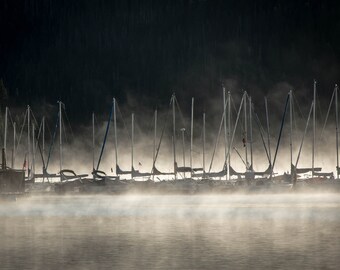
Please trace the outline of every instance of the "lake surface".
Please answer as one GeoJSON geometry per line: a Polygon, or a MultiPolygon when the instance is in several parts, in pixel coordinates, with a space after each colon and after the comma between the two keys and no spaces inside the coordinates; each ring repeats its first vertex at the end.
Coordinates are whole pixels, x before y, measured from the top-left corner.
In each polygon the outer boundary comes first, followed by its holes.
{"type": "Polygon", "coordinates": [[[20,199],[15,202],[0,202],[0,269],[340,269],[340,194],[289,194],[283,195],[166,196],[72,196],[33,197],[20,199]]]}

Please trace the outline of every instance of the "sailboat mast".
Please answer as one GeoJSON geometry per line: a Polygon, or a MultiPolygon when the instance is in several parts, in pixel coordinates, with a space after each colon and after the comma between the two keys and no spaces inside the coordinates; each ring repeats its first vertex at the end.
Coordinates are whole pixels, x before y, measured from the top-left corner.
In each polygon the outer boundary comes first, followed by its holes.
{"type": "MultiPolygon", "coordinates": [[[[45,116],[43,116],[42,121],[42,157],[44,161],[45,155],[45,116]]],[[[43,183],[45,180],[45,173],[46,167],[45,162],[43,162],[43,183]]]]}
{"type": "MultiPolygon", "coordinates": [[[[183,165],[185,168],[185,128],[183,128],[181,129],[182,135],[182,140],[183,156],[183,165]]],[[[184,175],[185,177],[185,173],[184,171],[184,175]]]]}
{"type": "MultiPolygon", "coordinates": [[[[295,165],[295,168],[297,168],[299,159],[301,154],[301,152],[303,145],[304,141],[307,131],[310,119],[310,118],[312,111],[314,105],[313,102],[312,102],[310,110],[308,116],[305,128],[302,139],[298,153],[295,165]]],[[[293,187],[295,187],[296,183],[296,175],[295,171],[293,177],[292,175],[293,187]]]]}
{"type": "MultiPolygon", "coordinates": [[[[43,116],[42,121],[42,157],[44,161],[45,155],[45,116],[43,116]]],[[[45,162],[45,160],[43,163],[43,183],[45,180],[45,168],[46,170],[45,165],[46,167],[45,162]]]]}
{"type": "Polygon", "coordinates": [[[28,104],[27,109],[27,116],[28,114],[27,123],[27,135],[28,133],[27,138],[28,145],[27,158],[27,170],[28,174],[27,175],[29,180],[30,168],[29,170],[30,162],[30,107],[28,104]]]}
{"type": "Polygon", "coordinates": [[[336,83],[335,88],[335,107],[336,125],[336,159],[337,163],[336,168],[336,179],[340,178],[339,177],[339,158],[338,151],[339,153],[338,139],[339,128],[338,117],[338,87],[336,83]]]}
{"type": "Polygon", "coordinates": [[[45,116],[43,116],[42,121],[42,153],[44,159],[45,156],[45,116]]]}
{"type": "Polygon", "coordinates": [[[33,122],[32,124],[32,148],[33,146],[32,153],[32,167],[33,175],[31,176],[34,176],[35,172],[35,159],[36,151],[35,147],[36,149],[35,144],[35,126],[33,122]]]}
{"type": "Polygon", "coordinates": [[[267,133],[268,149],[270,163],[270,167],[271,165],[271,152],[270,135],[270,131],[269,116],[267,100],[267,97],[264,98],[265,102],[265,107],[266,115],[267,129],[267,133]]]}
{"type": "MultiPolygon", "coordinates": [[[[154,165],[155,167],[156,155],[156,146],[157,130],[157,108],[154,113],[154,132],[153,149],[153,167],[154,165]]],[[[154,167],[152,169],[152,178],[154,181],[154,175],[155,177],[154,171],[154,167]]]]}
{"type": "MultiPolygon", "coordinates": [[[[60,171],[62,171],[63,163],[63,159],[62,146],[62,103],[63,102],[59,101],[59,150],[60,166],[60,171]]],[[[60,180],[62,180],[61,175],[60,173],[60,180]]]]}
{"type": "Polygon", "coordinates": [[[313,105],[314,103],[313,110],[313,136],[312,153],[312,179],[314,176],[314,171],[315,153],[315,148],[316,130],[316,80],[314,79],[313,96],[313,105]]]}
{"type": "MultiPolygon", "coordinates": [[[[183,158],[183,167],[185,167],[185,128],[181,128],[182,138],[182,149],[183,151],[182,150],[183,158]]],[[[186,173],[184,170],[183,174],[183,178],[186,178],[186,173]]]]}
{"type": "Polygon", "coordinates": [[[92,113],[92,155],[93,171],[95,168],[95,116],[93,111],[92,113]]]}
{"type": "Polygon", "coordinates": [[[194,99],[192,96],[191,112],[191,118],[190,135],[190,162],[191,174],[191,178],[192,176],[192,171],[193,165],[192,158],[193,142],[193,124],[194,108],[194,99]]]}
{"type": "Polygon", "coordinates": [[[157,130],[157,110],[155,110],[154,115],[154,133],[153,148],[153,164],[155,163],[156,153],[156,146],[157,130]]]}
{"type": "Polygon", "coordinates": [[[247,143],[248,145],[247,138],[247,94],[245,91],[244,108],[244,139],[245,155],[246,166],[247,168],[245,169],[248,169],[248,160],[247,143]]]}
{"type": "Polygon", "coordinates": [[[249,125],[250,141],[250,159],[251,157],[250,166],[251,170],[253,170],[253,141],[252,124],[252,99],[249,95],[249,125]]]}
{"type": "Polygon", "coordinates": [[[293,172],[292,168],[293,162],[292,145],[292,141],[293,125],[293,110],[292,103],[293,105],[292,98],[292,90],[290,90],[289,94],[289,98],[290,116],[290,165],[291,171],[290,169],[291,175],[291,180],[293,183],[293,172]]]}
{"type": "Polygon", "coordinates": [[[15,166],[15,162],[16,148],[16,122],[14,122],[13,125],[13,148],[12,163],[12,168],[16,167],[15,166]]]}
{"type": "Polygon", "coordinates": [[[4,140],[4,145],[5,159],[7,159],[6,154],[7,156],[7,137],[8,121],[8,108],[6,105],[5,112],[5,125],[4,140]]]}
{"type": "MultiPolygon", "coordinates": [[[[116,100],[117,99],[113,98],[113,104],[114,120],[114,139],[115,155],[116,168],[117,170],[118,160],[118,152],[117,145],[118,147],[117,140],[117,133],[116,116],[116,100]]],[[[117,175],[117,171],[116,169],[116,173],[117,175]]]]}
{"type": "Polygon", "coordinates": [[[224,85],[223,88],[223,110],[224,126],[224,136],[225,152],[225,160],[227,157],[227,147],[228,149],[227,140],[227,125],[226,108],[226,102],[227,104],[226,97],[226,93],[224,85]]]}
{"type": "Polygon", "coordinates": [[[203,113],[203,176],[205,179],[205,142],[206,138],[205,129],[205,113],[203,113]]]}
{"type": "MultiPolygon", "coordinates": [[[[231,152],[231,148],[233,144],[234,139],[239,119],[241,114],[244,101],[246,98],[246,94],[244,91],[244,93],[241,100],[239,108],[237,113],[235,125],[233,129],[231,138],[229,142],[228,149],[228,154],[227,154],[229,158],[230,158],[231,152]]],[[[229,164],[230,162],[230,160],[229,159],[229,164]]],[[[228,170],[229,172],[229,167],[228,170]]]]}
{"type": "Polygon", "coordinates": [[[230,159],[231,153],[230,155],[229,149],[231,149],[231,94],[229,90],[228,93],[228,147],[227,164],[227,179],[230,180],[230,173],[229,166],[230,168],[230,163],[231,157],[230,159]]]}
{"type": "Polygon", "coordinates": [[[174,175],[175,179],[177,178],[176,167],[176,130],[175,107],[175,94],[173,94],[172,99],[172,105],[173,123],[173,150],[174,168],[174,175]]]}
{"type": "Polygon", "coordinates": [[[287,110],[289,99],[290,97],[288,93],[285,104],[284,111],[281,122],[279,134],[276,146],[275,152],[271,169],[270,178],[271,181],[272,177],[276,160],[276,159],[278,152],[280,144],[282,133],[283,128],[285,119],[286,117],[287,110]]]}
{"type": "Polygon", "coordinates": [[[133,173],[134,167],[134,113],[132,113],[131,118],[131,124],[132,122],[131,127],[131,173],[133,173]]]}

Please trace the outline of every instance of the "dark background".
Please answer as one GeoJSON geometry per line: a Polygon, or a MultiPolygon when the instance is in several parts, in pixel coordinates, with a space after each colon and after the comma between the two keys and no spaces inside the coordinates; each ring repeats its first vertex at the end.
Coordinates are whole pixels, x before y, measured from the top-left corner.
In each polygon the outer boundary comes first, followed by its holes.
{"type": "Polygon", "coordinates": [[[120,103],[133,107],[144,106],[152,108],[168,104],[172,92],[176,92],[178,100],[185,100],[185,106],[190,106],[190,97],[194,96],[200,100],[199,106],[205,106],[206,100],[221,97],[221,83],[236,82],[236,88],[248,90],[256,99],[268,94],[281,82],[297,89],[312,89],[314,78],[318,80],[319,97],[329,99],[333,87],[340,77],[339,61],[340,51],[340,13],[338,1],[263,1],[227,0],[223,1],[133,0],[83,0],[79,1],[63,0],[0,0],[0,77],[3,81],[1,92],[1,105],[22,106],[26,104],[55,104],[58,99],[63,100],[72,116],[71,121],[89,121],[91,111],[107,112],[113,96],[117,97],[120,103]]]}

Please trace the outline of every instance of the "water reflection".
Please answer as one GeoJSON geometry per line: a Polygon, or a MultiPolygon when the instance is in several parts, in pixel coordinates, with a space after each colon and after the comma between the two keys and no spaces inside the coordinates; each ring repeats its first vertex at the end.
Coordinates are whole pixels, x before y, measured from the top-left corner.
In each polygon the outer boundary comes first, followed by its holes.
{"type": "Polygon", "coordinates": [[[168,269],[333,269],[338,269],[340,261],[340,196],[333,194],[309,195],[292,195],[261,195],[205,196],[122,196],[34,197],[0,205],[0,256],[1,266],[5,269],[168,269]]]}

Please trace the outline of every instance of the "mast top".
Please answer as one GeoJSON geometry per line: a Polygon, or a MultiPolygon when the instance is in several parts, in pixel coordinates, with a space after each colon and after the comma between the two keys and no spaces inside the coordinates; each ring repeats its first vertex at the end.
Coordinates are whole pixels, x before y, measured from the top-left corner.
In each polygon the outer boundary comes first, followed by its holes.
{"type": "MultiPolygon", "coordinates": [[[[58,100],[57,103],[61,105],[59,106],[62,106],[65,110],[65,105],[62,101],[58,100]]],[[[28,105],[28,107],[29,107],[29,106],[28,105]]]]}

